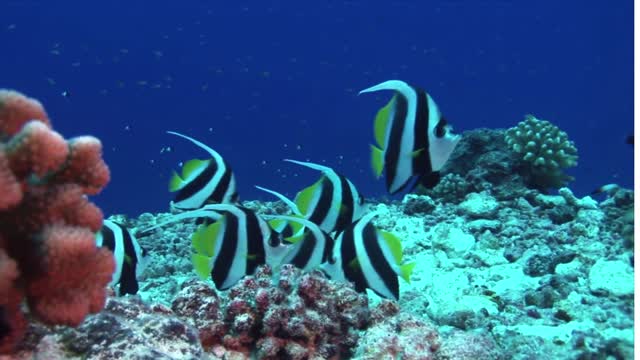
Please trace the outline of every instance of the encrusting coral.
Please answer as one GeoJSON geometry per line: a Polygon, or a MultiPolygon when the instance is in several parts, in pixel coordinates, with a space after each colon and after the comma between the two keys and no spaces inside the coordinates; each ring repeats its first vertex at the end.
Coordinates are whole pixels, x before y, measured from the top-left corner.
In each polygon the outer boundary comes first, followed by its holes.
{"type": "Polygon", "coordinates": [[[522,159],[529,165],[534,185],[544,189],[552,187],[557,188],[563,186],[574,178],[563,173],[563,169],[577,166],[577,150],[573,142],[569,140],[566,133],[548,121],[538,119],[532,115],[527,115],[524,120],[514,127],[507,130],[505,134],[505,140],[512,150],[523,155],[522,159]]]}
{"type": "Polygon", "coordinates": [[[105,289],[111,278],[115,266],[112,254],[108,250],[96,248],[94,234],[101,228],[103,216],[101,210],[87,199],[87,195],[96,194],[106,185],[110,177],[108,168],[101,158],[102,146],[98,139],[88,136],[66,140],[52,128],[45,110],[38,101],[11,90],[0,90],[0,353],[9,352],[22,337],[27,321],[20,307],[23,300],[27,301],[30,314],[48,324],[78,325],[88,313],[96,313],[104,307],[106,294],[105,289]]]}

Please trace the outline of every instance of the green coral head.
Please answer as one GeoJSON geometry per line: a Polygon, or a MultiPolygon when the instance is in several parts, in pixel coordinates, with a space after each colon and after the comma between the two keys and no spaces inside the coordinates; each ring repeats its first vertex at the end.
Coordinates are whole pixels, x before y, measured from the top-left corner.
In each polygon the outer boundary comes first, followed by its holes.
{"type": "Polygon", "coordinates": [[[514,127],[507,130],[505,134],[505,139],[510,148],[515,152],[522,155],[522,159],[531,166],[531,171],[538,177],[556,178],[557,181],[551,181],[558,184],[570,178],[562,173],[562,169],[576,166],[578,157],[577,150],[573,142],[569,139],[567,134],[552,123],[546,120],[537,119],[534,115],[526,114],[524,120],[519,123],[514,127]]]}

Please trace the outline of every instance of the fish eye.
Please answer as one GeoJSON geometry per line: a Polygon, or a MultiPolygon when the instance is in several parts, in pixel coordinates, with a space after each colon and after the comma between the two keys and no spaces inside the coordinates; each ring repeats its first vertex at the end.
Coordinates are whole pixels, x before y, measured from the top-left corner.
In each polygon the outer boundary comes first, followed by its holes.
{"type": "Polygon", "coordinates": [[[336,262],[336,258],[332,255],[331,255],[328,260],[329,264],[335,264],[336,262]]]}
{"type": "Polygon", "coordinates": [[[442,115],[435,128],[435,136],[439,138],[441,138],[445,136],[447,132],[448,129],[447,122],[446,118],[442,115]]]}

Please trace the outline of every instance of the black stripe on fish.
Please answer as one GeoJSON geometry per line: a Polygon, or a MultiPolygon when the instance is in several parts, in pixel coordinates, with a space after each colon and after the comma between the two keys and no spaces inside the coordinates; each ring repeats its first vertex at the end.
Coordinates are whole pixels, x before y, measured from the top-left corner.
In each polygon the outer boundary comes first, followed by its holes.
{"type": "Polygon", "coordinates": [[[351,187],[346,177],[338,175],[340,182],[340,186],[342,190],[341,209],[340,207],[339,212],[334,229],[336,231],[341,231],[350,225],[353,221],[353,217],[355,209],[356,203],[355,205],[354,195],[351,191],[351,187]]]}
{"type": "MultiPolygon", "coordinates": [[[[229,188],[233,174],[231,169],[226,161],[224,161],[224,165],[226,170],[219,182],[215,187],[214,192],[208,198],[206,202],[211,203],[222,203],[225,195],[229,188]]],[[[234,192],[231,197],[231,202],[235,201],[238,193],[234,192]]]]}
{"type": "Polygon", "coordinates": [[[413,173],[420,176],[432,171],[431,161],[428,153],[429,149],[428,126],[430,111],[428,104],[428,94],[423,90],[412,86],[416,94],[416,98],[417,102],[416,107],[416,116],[414,126],[414,140],[413,151],[423,149],[418,155],[413,158],[413,173]]]}
{"type": "Polygon", "coordinates": [[[247,260],[246,274],[253,274],[258,265],[265,264],[265,252],[262,231],[260,225],[260,221],[257,214],[248,209],[239,207],[240,210],[244,213],[246,221],[247,251],[248,253],[246,258],[247,260]]]}
{"type": "Polygon", "coordinates": [[[298,268],[303,269],[309,262],[312,255],[317,244],[317,240],[313,234],[309,231],[305,229],[304,238],[300,240],[302,243],[296,254],[290,262],[292,264],[298,268]]]}
{"type": "Polygon", "coordinates": [[[110,227],[104,226],[103,226],[101,230],[102,238],[102,246],[107,248],[111,251],[114,252],[115,248],[115,235],[110,227]]]}
{"type": "Polygon", "coordinates": [[[225,211],[219,212],[224,215],[225,226],[219,253],[217,255],[211,271],[212,280],[218,289],[223,290],[222,286],[229,275],[235,256],[241,256],[237,253],[238,241],[242,241],[238,238],[239,228],[238,218],[229,212],[225,211]]]}
{"type": "MultiPolygon", "coordinates": [[[[383,281],[385,285],[392,293],[396,301],[399,297],[399,288],[398,275],[391,267],[384,255],[380,244],[377,231],[373,224],[369,223],[364,228],[362,232],[364,249],[366,250],[367,256],[374,267],[375,271],[383,281]]],[[[368,287],[380,296],[385,297],[372,287],[368,287]]]]}
{"type": "MultiPolygon", "coordinates": [[[[406,123],[406,119],[408,112],[408,100],[398,92],[398,96],[395,97],[394,112],[394,116],[391,120],[391,127],[388,142],[386,145],[384,160],[386,170],[385,171],[385,177],[387,189],[391,189],[394,180],[397,175],[398,159],[400,155],[401,146],[403,139],[403,134],[406,123]]],[[[405,185],[403,184],[395,193],[400,191],[405,185]]]]}
{"type": "Polygon", "coordinates": [[[362,269],[357,262],[354,238],[354,225],[342,232],[342,241],[340,249],[342,262],[341,266],[346,278],[354,283],[357,292],[365,292],[367,287],[367,282],[362,271],[362,269]],[[353,261],[356,261],[355,266],[354,265],[353,261]]]}
{"type": "Polygon", "coordinates": [[[333,193],[335,190],[333,184],[326,175],[322,175],[322,180],[320,186],[320,192],[319,199],[313,207],[311,216],[309,217],[308,220],[317,224],[322,224],[327,217],[329,213],[332,209],[332,201],[333,193]]]}
{"type": "MultiPolygon", "coordinates": [[[[174,202],[179,202],[193,197],[210,183],[220,168],[214,159],[212,159],[203,171],[202,171],[191,181],[181,189],[177,193],[174,198],[174,202]]],[[[203,197],[202,202],[195,208],[201,207],[210,198],[212,194],[203,197]]],[[[219,183],[215,185],[214,189],[218,189],[220,185],[219,183]]]]}

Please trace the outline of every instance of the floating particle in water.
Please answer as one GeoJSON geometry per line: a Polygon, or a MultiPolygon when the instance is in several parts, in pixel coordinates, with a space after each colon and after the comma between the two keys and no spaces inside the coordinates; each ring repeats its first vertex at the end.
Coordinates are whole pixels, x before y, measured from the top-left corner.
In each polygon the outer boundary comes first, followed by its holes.
{"type": "Polygon", "coordinates": [[[300,144],[299,144],[297,145],[296,146],[296,150],[301,150],[301,148],[302,148],[300,144]]]}
{"type": "Polygon", "coordinates": [[[202,85],[201,88],[202,91],[206,91],[209,87],[208,83],[206,83],[202,85]]]}
{"type": "Polygon", "coordinates": [[[70,66],[77,67],[78,67],[82,64],[79,62],[74,62],[70,64],[72,65],[70,66]]]}
{"type": "Polygon", "coordinates": [[[61,52],[57,49],[52,49],[51,51],[50,49],[50,54],[58,56],[56,55],[60,55],[61,52]]]}
{"type": "Polygon", "coordinates": [[[125,131],[129,131],[130,130],[130,126],[129,125],[125,125],[124,129],[125,131]]]}
{"type": "Polygon", "coordinates": [[[145,80],[140,80],[136,82],[137,85],[141,86],[145,86],[149,83],[145,80]]]}
{"type": "Polygon", "coordinates": [[[213,128],[211,127],[209,128],[208,129],[209,132],[213,132],[213,128]]]}
{"type": "Polygon", "coordinates": [[[156,57],[157,58],[163,57],[164,55],[164,53],[162,51],[158,50],[154,50],[153,53],[156,57]]]}
{"type": "Polygon", "coordinates": [[[129,52],[129,50],[125,48],[121,48],[120,50],[119,48],[120,53],[124,54],[128,54],[129,52]]]}
{"type": "Polygon", "coordinates": [[[266,160],[262,160],[261,163],[261,165],[264,165],[262,166],[267,165],[267,161],[266,160]]]}
{"type": "Polygon", "coordinates": [[[16,29],[16,24],[10,24],[7,26],[7,30],[9,31],[12,31],[16,29]]]}
{"type": "Polygon", "coordinates": [[[171,152],[172,150],[171,146],[165,146],[167,147],[162,147],[160,151],[161,154],[167,152],[171,152]]]}
{"type": "Polygon", "coordinates": [[[55,85],[56,83],[56,82],[53,78],[47,77],[46,78],[46,79],[50,86],[51,85],[55,85]]]}

